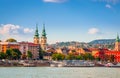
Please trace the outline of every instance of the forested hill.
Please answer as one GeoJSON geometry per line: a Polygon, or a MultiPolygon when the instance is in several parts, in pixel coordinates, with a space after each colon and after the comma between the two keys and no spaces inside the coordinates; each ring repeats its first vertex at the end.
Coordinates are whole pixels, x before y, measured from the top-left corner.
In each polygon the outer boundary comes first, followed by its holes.
{"type": "Polygon", "coordinates": [[[102,45],[106,44],[111,45],[109,44],[114,44],[115,43],[115,39],[101,39],[97,40],[94,40],[88,43],[91,44],[92,46],[92,44],[96,45],[97,44],[104,44],[102,45]]]}
{"type": "Polygon", "coordinates": [[[83,42],[72,41],[66,42],[60,42],[53,44],[52,44],[49,46],[56,47],[62,47],[67,46],[65,47],[70,46],[84,47],[89,47],[89,45],[94,45],[98,44],[105,45],[114,45],[115,41],[115,39],[100,39],[98,40],[94,40],[90,42],[87,43],[83,42]]]}

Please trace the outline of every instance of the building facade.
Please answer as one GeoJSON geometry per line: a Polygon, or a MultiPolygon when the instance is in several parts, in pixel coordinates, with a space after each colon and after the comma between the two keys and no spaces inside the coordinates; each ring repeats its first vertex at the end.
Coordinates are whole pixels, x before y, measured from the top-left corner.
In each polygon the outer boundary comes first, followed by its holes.
{"type": "Polygon", "coordinates": [[[109,61],[112,60],[115,62],[120,62],[120,42],[119,35],[117,35],[116,42],[115,41],[115,46],[114,50],[103,49],[99,50],[97,50],[99,51],[95,53],[97,54],[94,54],[94,57],[99,57],[104,60],[109,59],[109,61]]]}
{"type": "Polygon", "coordinates": [[[22,52],[20,53],[27,55],[27,52],[30,51],[31,52],[33,56],[32,55],[32,59],[38,59],[39,57],[39,44],[35,44],[30,42],[20,42],[19,45],[20,43],[20,48],[18,49],[22,52]]]}
{"type": "Polygon", "coordinates": [[[2,52],[6,53],[6,50],[11,48],[14,49],[19,49],[20,46],[18,42],[0,42],[0,52],[2,52]]]}

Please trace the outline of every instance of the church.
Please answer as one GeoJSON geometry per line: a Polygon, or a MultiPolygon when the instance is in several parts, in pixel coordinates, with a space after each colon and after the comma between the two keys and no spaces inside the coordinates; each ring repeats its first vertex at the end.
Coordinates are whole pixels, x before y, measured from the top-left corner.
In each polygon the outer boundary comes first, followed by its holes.
{"type": "Polygon", "coordinates": [[[47,47],[47,40],[45,28],[45,24],[43,24],[43,29],[41,35],[41,37],[39,37],[38,25],[36,23],[36,28],[34,38],[34,42],[33,40],[34,44],[38,44],[42,47],[40,48],[45,51],[47,47]]]}

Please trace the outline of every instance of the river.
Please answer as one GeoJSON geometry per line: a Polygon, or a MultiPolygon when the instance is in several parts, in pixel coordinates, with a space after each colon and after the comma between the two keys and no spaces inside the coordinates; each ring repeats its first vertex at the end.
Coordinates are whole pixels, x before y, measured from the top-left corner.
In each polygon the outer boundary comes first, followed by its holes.
{"type": "Polygon", "coordinates": [[[55,67],[0,67],[0,78],[120,78],[120,68],[116,68],[102,67],[57,67],[59,68],[55,67]]]}

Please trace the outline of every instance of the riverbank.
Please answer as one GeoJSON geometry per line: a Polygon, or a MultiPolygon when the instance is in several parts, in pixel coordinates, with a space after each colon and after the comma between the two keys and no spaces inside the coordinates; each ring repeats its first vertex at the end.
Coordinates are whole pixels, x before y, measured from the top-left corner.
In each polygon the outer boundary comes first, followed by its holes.
{"type": "Polygon", "coordinates": [[[57,61],[43,60],[0,60],[0,67],[120,67],[120,63],[115,64],[109,63],[104,63],[104,64],[100,62],[85,61],[83,60],[71,60],[57,61]]]}
{"type": "Polygon", "coordinates": [[[47,61],[37,60],[0,60],[0,67],[49,67],[50,65],[51,64],[47,61]]]}

